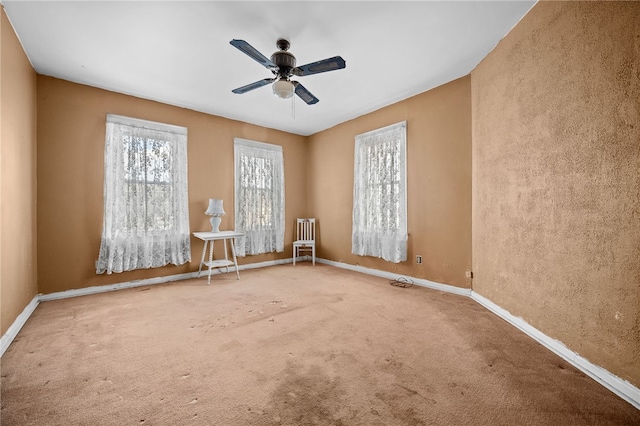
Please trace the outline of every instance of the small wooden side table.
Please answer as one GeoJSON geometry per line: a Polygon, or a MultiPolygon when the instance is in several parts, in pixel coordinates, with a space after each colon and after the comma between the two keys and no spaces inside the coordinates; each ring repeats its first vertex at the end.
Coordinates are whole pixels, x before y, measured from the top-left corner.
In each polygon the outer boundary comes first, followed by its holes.
{"type": "Polygon", "coordinates": [[[208,284],[210,284],[211,274],[212,268],[226,268],[226,272],[229,273],[229,266],[234,266],[238,281],[239,279],[239,273],[236,255],[235,244],[235,238],[245,235],[244,233],[235,231],[221,231],[219,232],[194,232],[193,235],[198,238],[204,241],[204,246],[198,272],[198,277],[200,277],[203,265],[208,266],[208,284]],[[224,259],[213,260],[214,242],[218,240],[222,240],[224,245],[224,259]],[[232,261],[228,259],[227,246],[227,240],[229,241],[232,253],[232,261]],[[209,246],[209,254],[208,261],[205,261],[205,258],[208,244],[209,246]]]}

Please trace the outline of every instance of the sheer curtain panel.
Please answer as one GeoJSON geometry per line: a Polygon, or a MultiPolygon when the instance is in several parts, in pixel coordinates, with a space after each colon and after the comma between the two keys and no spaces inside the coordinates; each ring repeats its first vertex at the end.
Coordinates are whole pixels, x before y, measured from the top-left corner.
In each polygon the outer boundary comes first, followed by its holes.
{"type": "Polygon", "coordinates": [[[234,138],[235,173],[235,224],[236,230],[244,232],[244,236],[237,239],[236,250],[238,256],[253,255],[275,251],[284,252],[284,226],[285,206],[283,154],[281,146],[234,138]]]}
{"type": "Polygon", "coordinates": [[[406,177],[406,121],[356,136],[355,141],[353,219],[352,232],[352,254],[379,257],[394,263],[398,263],[407,259],[407,238],[406,177]]]}
{"type": "Polygon", "coordinates": [[[109,114],[106,123],[104,184],[104,210],[103,229],[99,254],[95,271],[100,274],[163,266],[168,264],[181,265],[191,260],[188,202],[187,163],[187,128],[109,114]]]}

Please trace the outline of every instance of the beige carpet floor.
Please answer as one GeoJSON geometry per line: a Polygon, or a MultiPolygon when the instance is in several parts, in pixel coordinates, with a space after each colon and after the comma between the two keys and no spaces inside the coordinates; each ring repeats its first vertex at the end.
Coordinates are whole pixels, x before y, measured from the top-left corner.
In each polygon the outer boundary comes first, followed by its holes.
{"type": "Polygon", "coordinates": [[[238,282],[233,274],[215,275],[209,287],[203,278],[41,303],[1,359],[1,426],[18,425],[640,425],[640,412],[507,323],[468,298],[419,287],[397,288],[386,280],[328,266],[303,263],[243,271],[238,282]]]}

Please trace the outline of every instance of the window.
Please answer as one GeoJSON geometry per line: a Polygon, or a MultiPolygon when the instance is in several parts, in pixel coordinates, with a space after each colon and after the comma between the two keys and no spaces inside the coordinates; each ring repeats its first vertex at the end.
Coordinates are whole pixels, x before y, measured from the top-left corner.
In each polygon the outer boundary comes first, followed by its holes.
{"type": "Polygon", "coordinates": [[[396,263],[407,259],[406,167],[406,121],[356,136],[355,141],[353,219],[352,232],[352,254],[378,257],[396,263]]]}
{"type": "Polygon", "coordinates": [[[284,251],[284,220],[285,212],[283,155],[281,146],[256,142],[235,138],[234,143],[235,171],[235,229],[244,232],[245,236],[237,239],[236,250],[238,256],[253,255],[263,253],[284,251]]]}
{"type": "Polygon", "coordinates": [[[190,261],[190,238],[188,210],[187,159],[187,128],[109,114],[107,118],[105,144],[104,203],[103,229],[99,257],[96,266],[96,273],[120,272],[171,264],[179,265],[190,261]]]}

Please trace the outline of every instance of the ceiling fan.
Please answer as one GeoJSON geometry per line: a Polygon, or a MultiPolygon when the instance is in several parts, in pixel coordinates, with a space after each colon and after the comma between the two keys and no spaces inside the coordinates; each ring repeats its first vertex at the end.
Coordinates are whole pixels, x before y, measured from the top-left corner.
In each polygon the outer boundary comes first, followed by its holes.
{"type": "Polygon", "coordinates": [[[263,79],[232,90],[233,93],[242,94],[272,83],[273,92],[277,96],[284,99],[292,97],[294,93],[310,106],[320,101],[299,82],[290,80],[294,75],[299,77],[346,68],[346,63],[342,57],[338,56],[296,67],[296,57],[287,51],[291,45],[286,39],[280,38],[276,43],[279,50],[272,54],[269,60],[246,41],[234,39],[229,43],[271,71],[275,77],[263,79]]]}

